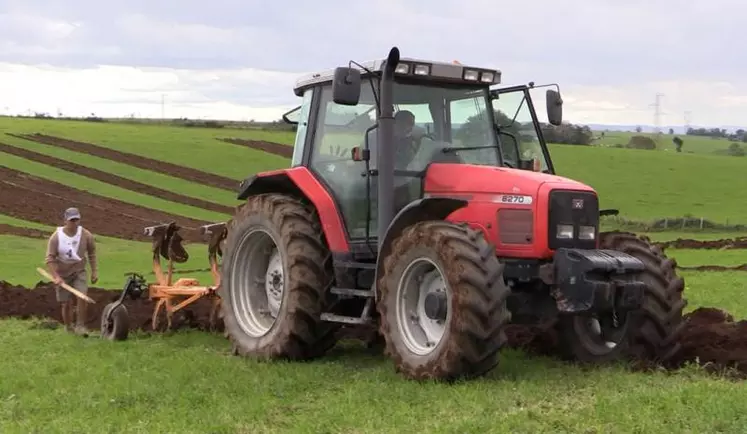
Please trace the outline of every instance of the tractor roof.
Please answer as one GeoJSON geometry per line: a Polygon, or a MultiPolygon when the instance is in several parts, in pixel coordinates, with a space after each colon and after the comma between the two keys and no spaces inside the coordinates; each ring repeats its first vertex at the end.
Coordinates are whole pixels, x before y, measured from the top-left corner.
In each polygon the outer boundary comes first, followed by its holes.
{"type": "MultiPolygon", "coordinates": [[[[394,76],[401,77],[409,77],[443,82],[486,85],[499,84],[501,80],[501,70],[463,65],[455,61],[451,63],[409,58],[401,58],[394,76]]],[[[334,74],[334,68],[325,71],[309,74],[298,79],[294,87],[294,93],[298,96],[302,95],[303,90],[314,85],[327,83],[332,81],[334,74]]],[[[385,59],[379,59],[360,63],[377,75],[381,74],[385,59]]],[[[351,66],[362,71],[363,76],[369,75],[355,64],[351,66]]]]}

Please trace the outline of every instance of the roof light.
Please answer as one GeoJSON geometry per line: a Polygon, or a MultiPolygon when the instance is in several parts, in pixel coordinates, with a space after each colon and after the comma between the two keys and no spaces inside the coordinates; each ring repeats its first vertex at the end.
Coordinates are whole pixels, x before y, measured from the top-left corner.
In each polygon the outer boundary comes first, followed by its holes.
{"type": "Polygon", "coordinates": [[[429,65],[424,65],[420,64],[415,66],[414,71],[413,71],[415,75],[429,75],[430,73],[430,69],[429,65]]]}
{"type": "Polygon", "coordinates": [[[409,67],[410,65],[406,63],[398,63],[397,67],[395,69],[395,73],[408,74],[409,72],[409,67]]]}
{"type": "Polygon", "coordinates": [[[466,80],[475,81],[479,80],[478,79],[479,74],[478,71],[472,70],[464,70],[463,77],[466,80]]]}
{"type": "Polygon", "coordinates": [[[487,83],[492,83],[494,80],[495,74],[492,72],[483,72],[481,75],[481,81],[487,83]]]}

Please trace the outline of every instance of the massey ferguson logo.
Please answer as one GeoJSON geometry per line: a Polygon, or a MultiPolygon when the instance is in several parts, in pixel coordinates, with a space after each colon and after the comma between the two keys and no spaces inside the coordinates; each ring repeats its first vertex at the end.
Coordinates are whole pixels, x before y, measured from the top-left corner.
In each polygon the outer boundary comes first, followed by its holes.
{"type": "Polygon", "coordinates": [[[583,209],[584,203],[583,199],[573,199],[572,202],[572,208],[575,209],[583,209]]]}

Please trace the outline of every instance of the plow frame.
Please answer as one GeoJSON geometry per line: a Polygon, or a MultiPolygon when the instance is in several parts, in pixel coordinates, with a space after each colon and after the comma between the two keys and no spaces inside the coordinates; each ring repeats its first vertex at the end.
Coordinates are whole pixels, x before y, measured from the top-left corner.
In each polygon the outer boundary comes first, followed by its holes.
{"type": "Polygon", "coordinates": [[[157,330],[159,317],[163,311],[165,315],[167,330],[171,328],[174,314],[205,296],[212,299],[212,307],[209,320],[211,329],[215,327],[216,320],[220,307],[220,298],[216,291],[220,285],[220,276],[218,260],[218,256],[222,256],[221,244],[226,237],[227,231],[225,222],[205,225],[200,227],[200,234],[208,240],[208,257],[213,284],[209,286],[201,285],[197,279],[191,278],[180,278],[174,281],[174,263],[186,263],[189,256],[182,244],[182,237],[178,232],[180,228],[175,222],[146,227],[144,233],[152,238],[152,249],[153,271],[157,282],[148,284],[148,297],[156,303],[153,311],[151,323],[152,330],[157,330]],[[168,260],[165,273],[161,263],[161,256],[168,260]]]}

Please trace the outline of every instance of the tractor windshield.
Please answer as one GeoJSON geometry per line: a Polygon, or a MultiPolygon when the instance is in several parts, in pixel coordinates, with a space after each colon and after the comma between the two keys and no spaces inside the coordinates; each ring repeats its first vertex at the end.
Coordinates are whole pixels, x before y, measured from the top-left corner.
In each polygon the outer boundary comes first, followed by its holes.
{"type": "Polygon", "coordinates": [[[422,171],[431,162],[438,161],[487,165],[500,165],[500,154],[492,121],[488,111],[489,103],[487,87],[473,87],[438,85],[411,84],[398,82],[394,86],[395,132],[395,164],[397,169],[404,170],[422,171]]]}
{"type": "Polygon", "coordinates": [[[521,163],[532,166],[535,160],[539,166],[534,170],[549,172],[548,156],[539,140],[531,97],[527,88],[522,86],[513,88],[506,88],[497,92],[492,101],[496,126],[505,165],[512,167],[518,167],[521,163]]]}

